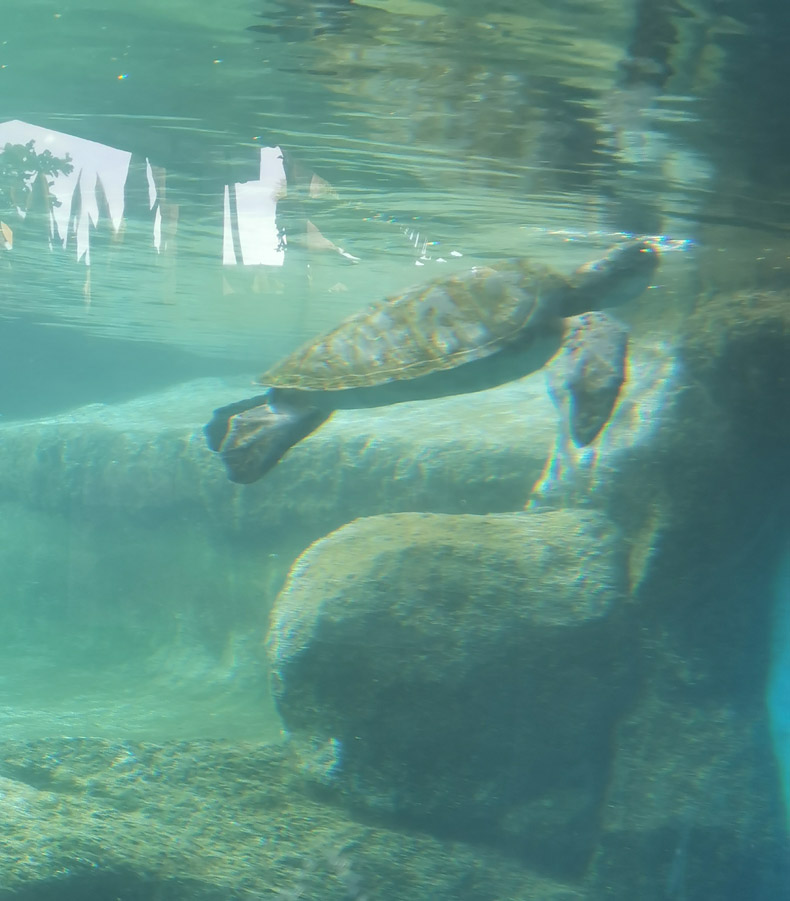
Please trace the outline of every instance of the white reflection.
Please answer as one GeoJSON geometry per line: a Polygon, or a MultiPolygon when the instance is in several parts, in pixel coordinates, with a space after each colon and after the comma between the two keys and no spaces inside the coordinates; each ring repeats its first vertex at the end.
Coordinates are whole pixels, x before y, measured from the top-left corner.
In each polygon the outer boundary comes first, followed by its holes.
{"type": "Polygon", "coordinates": [[[223,264],[262,265],[282,266],[284,259],[284,249],[280,245],[276,224],[276,207],[278,198],[284,195],[286,190],[286,175],[284,170],[282,153],[279,147],[263,147],[260,152],[260,172],[258,180],[227,186],[225,190],[223,242],[223,264]]]}
{"type": "MultiPolygon", "coordinates": [[[[61,159],[69,158],[74,169],[67,174],[58,173],[46,179],[45,196],[49,243],[74,253],[77,259],[90,265],[91,234],[98,226],[109,232],[116,243],[123,243],[125,224],[130,212],[124,208],[127,184],[136,174],[131,170],[144,164],[141,157],[133,164],[131,152],[16,120],[0,123],[0,151],[6,144],[25,145],[33,140],[35,153],[46,151],[61,159]]],[[[276,213],[278,198],[285,195],[286,177],[280,147],[265,147],[260,150],[259,179],[227,186],[225,192],[222,240],[217,236],[215,258],[226,265],[253,265],[283,266],[284,249],[278,235],[276,213]]],[[[144,162],[151,220],[143,223],[148,232],[151,248],[161,255],[174,246],[178,222],[178,206],[166,203],[167,172],[146,158],[144,162]]],[[[2,249],[13,248],[14,223],[4,223],[2,249]]],[[[18,206],[13,212],[20,223],[27,218],[29,210],[18,206]]]]}
{"type": "MultiPolygon", "coordinates": [[[[108,215],[114,232],[118,232],[123,221],[124,201],[124,188],[131,158],[131,153],[88,140],[33,125],[16,120],[0,123],[0,147],[10,144],[26,144],[33,139],[37,153],[47,149],[56,157],[70,157],[74,168],[70,174],[57,174],[51,178],[49,193],[59,204],[51,204],[50,213],[54,227],[52,237],[57,235],[64,248],[70,240],[76,241],[76,256],[89,262],[89,235],[91,226],[97,226],[102,215],[108,215]],[[75,222],[69,225],[74,200],[80,212],[75,222]]],[[[26,210],[18,210],[19,216],[26,216],[26,210]]]]}

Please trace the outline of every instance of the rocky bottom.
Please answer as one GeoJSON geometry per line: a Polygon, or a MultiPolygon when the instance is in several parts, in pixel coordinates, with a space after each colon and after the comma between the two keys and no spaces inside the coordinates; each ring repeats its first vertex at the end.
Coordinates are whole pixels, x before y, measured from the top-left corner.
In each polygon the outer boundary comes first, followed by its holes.
{"type": "Polygon", "coordinates": [[[207,742],[155,744],[65,738],[30,742],[5,742],[0,749],[0,800],[3,812],[3,839],[0,845],[0,899],[158,899],[162,901],[259,898],[361,901],[368,899],[469,899],[524,898],[569,901],[579,897],[576,889],[522,868],[516,861],[484,848],[356,820],[340,808],[305,793],[286,747],[207,742]]]}

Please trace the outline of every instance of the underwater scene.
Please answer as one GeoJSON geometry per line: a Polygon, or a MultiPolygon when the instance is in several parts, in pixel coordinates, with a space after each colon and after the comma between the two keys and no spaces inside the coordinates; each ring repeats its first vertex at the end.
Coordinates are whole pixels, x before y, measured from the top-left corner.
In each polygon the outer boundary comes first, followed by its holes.
{"type": "Polygon", "coordinates": [[[790,386],[790,6],[783,0],[367,0],[64,0],[4,0],[0,23],[0,901],[780,901],[790,897],[790,386]]]}

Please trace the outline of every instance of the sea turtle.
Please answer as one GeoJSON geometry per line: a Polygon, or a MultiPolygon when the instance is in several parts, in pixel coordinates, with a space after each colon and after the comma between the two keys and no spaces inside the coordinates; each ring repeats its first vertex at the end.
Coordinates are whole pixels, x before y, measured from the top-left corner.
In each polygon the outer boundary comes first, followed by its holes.
{"type": "Polygon", "coordinates": [[[257,381],[268,389],[265,393],[217,409],[205,429],[208,446],[221,455],[232,482],[251,483],[265,475],[291,447],[315,430],[338,409],[364,408],[479,391],[518,379],[542,367],[568,339],[573,348],[571,390],[575,390],[583,444],[592,440],[608,418],[622,379],[623,360],[613,360],[610,370],[621,375],[619,382],[607,375],[604,393],[584,383],[600,381],[602,348],[611,344],[614,354],[625,354],[623,343],[600,341],[602,318],[596,319],[594,349],[588,362],[578,348],[583,346],[583,313],[620,304],[637,296],[649,285],[657,264],[657,251],[649,240],[630,240],[612,248],[603,258],[584,265],[569,277],[524,259],[511,260],[433,281],[425,286],[373,304],[345,320],[337,328],[305,344],[269,369],[257,381]]]}

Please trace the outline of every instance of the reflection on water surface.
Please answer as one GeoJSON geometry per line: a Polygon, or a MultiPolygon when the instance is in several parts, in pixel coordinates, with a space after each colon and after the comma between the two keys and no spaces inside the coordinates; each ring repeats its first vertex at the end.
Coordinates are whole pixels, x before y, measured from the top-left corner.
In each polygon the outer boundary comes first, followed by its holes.
{"type": "Polygon", "coordinates": [[[7,111],[30,127],[4,123],[1,142],[36,140],[37,149],[81,146],[79,198],[62,176],[53,187],[60,241],[68,244],[66,221],[80,203],[78,240],[65,261],[41,266],[44,247],[21,239],[21,222],[5,224],[19,234],[6,261],[7,310],[134,339],[154,339],[214,354],[240,354],[253,366],[325,327],[368,300],[425,278],[413,268],[455,251],[475,259],[532,253],[563,256],[561,243],[535,241],[535,231],[559,229],[582,233],[629,231],[696,239],[710,207],[722,205],[720,164],[708,138],[720,125],[710,117],[738,59],[721,45],[748,30],[748,24],[712,9],[681,15],[669,4],[645,9],[638,3],[494,4],[483,18],[469,4],[411,3],[231,3],[219,25],[185,4],[150,4],[113,14],[87,2],[55,14],[46,2],[12,13],[0,64],[7,111]],[[94,251],[89,274],[75,264],[84,262],[88,218],[94,251]],[[284,165],[261,159],[261,148],[280,148],[284,165]],[[248,223],[240,232],[234,213],[240,208],[248,223]]]}

